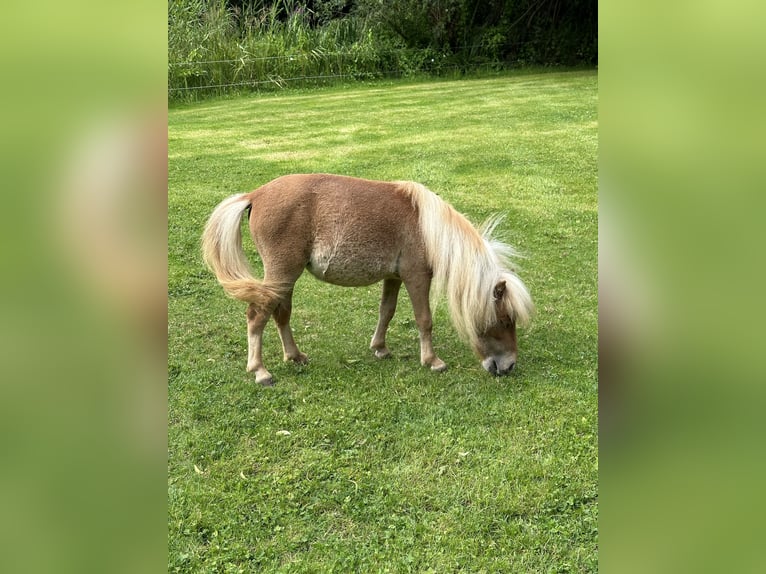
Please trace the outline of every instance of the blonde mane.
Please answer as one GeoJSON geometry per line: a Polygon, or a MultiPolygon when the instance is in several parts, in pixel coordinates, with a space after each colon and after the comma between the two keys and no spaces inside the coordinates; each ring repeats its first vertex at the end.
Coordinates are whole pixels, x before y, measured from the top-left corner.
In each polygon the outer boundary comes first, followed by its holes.
{"type": "Polygon", "coordinates": [[[472,344],[498,320],[493,293],[498,282],[505,281],[506,287],[503,297],[503,304],[508,313],[517,323],[524,324],[529,320],[534,308],[529,292],[520,278],[510,269],[511,259],[518,255],[512,247],[493,237],[493,232],[503,217],[491,217],[478,230],[462,215],[435,194],[422,185],[414,182],[397,182],[410,197],[419,215],[419,222],[429,264],[432,268],[435,291],[446,296],[453,322],[458,333],[472,344]]]}

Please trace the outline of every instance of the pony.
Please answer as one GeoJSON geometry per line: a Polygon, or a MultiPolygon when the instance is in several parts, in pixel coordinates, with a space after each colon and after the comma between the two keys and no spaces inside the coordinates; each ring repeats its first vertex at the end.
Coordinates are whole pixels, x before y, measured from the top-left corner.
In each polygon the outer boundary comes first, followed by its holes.
{"type": "Polygon", "coordinates": [[[308,357],[298,349],[290,325],[294,285],[305,269],[321,281],[341,286],[366,286],[383,281],[378,320],[370,346],[377,358],[390,357],[385,335],[396,309],[399,290],[403,283],[410,298],[419,334],[421,364],[438,373],[446,369],[446,363],[436,355],[432,342],[431,285],[446,298],[452,320],[458,334],[472,346],[484,369],[495,376],[509,373],[517,362],[517,324],[527,324],[534,309],[531,297],[524,283],[508,265],[516,251],[492,235],[501,218],[492,216],[478,231],[461,213],[421,184],[401,181],[387,182],[324,174],[296,174],[282,176],[248,193],[232,195],[215,207],[204,229],[201,242],[204,261],[228,295],[249,304],[246,311],[248,340],[247,372],[254,373],[257,384],[272,385],[274,380],[262,361],[262,337],[265,326],[273,315],[281,341],[285,360],[305,365],[308,357]],[[248,213],[250,233],[263,262],[263,280],[254,277],[242,247],[241,220],[248,213]]]}

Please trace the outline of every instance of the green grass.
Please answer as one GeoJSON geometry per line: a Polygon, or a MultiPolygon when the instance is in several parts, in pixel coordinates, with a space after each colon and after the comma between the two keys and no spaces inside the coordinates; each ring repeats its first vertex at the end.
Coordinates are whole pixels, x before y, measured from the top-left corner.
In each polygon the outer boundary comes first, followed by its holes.
{"type": "MultiPolygon", "coordinates": [[[[396,83],[213,101],[169,110],[169,572],[580,572],[597,570],[597,73],[573,72],[414,84],[396,83]],[[450,370],[436,375],[419,365],[417,331],[404,290],[388,336],[394,358],[378,362],[367,348],[376,322],[379,287],[348,289],[323,284],[306,274],[295,287],[293,326],[298,344],[311,360],[309,366],[284,365],[274,323],[267,328],[264,358],[278,384],[261,389],[246,372],[245,304],[227,298],[200,261],[198,236],[216,202],[233,193],[246,191],[285,173],[318,171],[378,179],[422,181],[477,223],[493,212],[506,212],[505,238],[527,255],[520,272],[535,299],[538,311],[532,325],[520,332],[518,369],[509,377],[493,379],[452,330],[444,303],[435,312],[434,343],[450,370]]],[[[258,269],[257,254],[246,236],[245,246],[258,269]]]]}

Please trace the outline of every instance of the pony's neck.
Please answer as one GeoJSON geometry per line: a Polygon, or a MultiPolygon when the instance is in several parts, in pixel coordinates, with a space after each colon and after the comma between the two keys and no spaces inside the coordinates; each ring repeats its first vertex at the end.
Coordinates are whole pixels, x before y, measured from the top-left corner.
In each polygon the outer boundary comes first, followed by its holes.
{"type": "Polygon", "coordinates": [[[458,332],[465,338],[472,342],[497,319],[492,297],[492,290],[501,270],[498,257],[490,245],[465,217],[436,195],[419,184],[409,182],[403,185],[419,214],[419,222],[428,261],[432,270],[435,290],[446,295],[452,319],[458,332]]]}

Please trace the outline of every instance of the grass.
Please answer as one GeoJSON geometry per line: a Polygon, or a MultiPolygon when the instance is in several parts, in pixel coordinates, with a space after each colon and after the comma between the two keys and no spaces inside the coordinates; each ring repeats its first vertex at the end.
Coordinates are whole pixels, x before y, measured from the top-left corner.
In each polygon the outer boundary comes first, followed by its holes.
{"type": "MultiPolygon", "coordinates": [[[[597,73],[573,72],[425,83],[396,83],[213,101],[172,108],[169,113],[169,572],[580,572],[597,570],[597,73]],[[376,322],[379,287],[348,289],[323,284],[306,274],[295,287],[293,326],[299,346],[311,359],[309,366],[284,365],[274,323],[267,329],[264,358],[278,384],[272,388],[257,387],[246,371],[245,305],[227,298],[200,261],[198,237],[212,208],[223,197],[253,188],[286,172],[331,172],[378,179],[410,179],[422,182],[476,222],[497,211],[506,213],[505,238],[527,255],[520,271],[539,309],[532,325],[520,333],[518,370],[503,379],[491,378],[451,328],[445,304],[436,308],[434,338],[437,351],[450,369],[436,375],[419,366],[417,332],[404,290],[388,335],[394,358],[377,362],[367,348],[376,322]]],[[[244,245],[258,269],[257,255],[247,237],[244,245]]]]}

